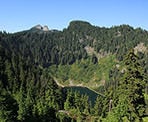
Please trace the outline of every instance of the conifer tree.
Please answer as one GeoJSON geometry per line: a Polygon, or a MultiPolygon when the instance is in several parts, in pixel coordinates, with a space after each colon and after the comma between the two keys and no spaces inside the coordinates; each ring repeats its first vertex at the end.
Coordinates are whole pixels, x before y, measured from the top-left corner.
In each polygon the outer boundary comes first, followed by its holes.
{"type": "Polygon", "coordinates": [[[10,94],[5,91],[6,92],[0,93],[0,122],[16,122],[17,120],[17,114],[18,106],[17,102],[10,94]]]}
{"type": "Polygon", "coordinates": [[[23,121],[27,120],[26,119],[27,114],[26,103],[25,104],[26,100],[25,102],[26,97],[25,92],[23,85],[21,85],[20,90],[18,94],[18,101],[19,107],[18,105],[19,109],[17,112],[18,112],[18,118],[17,116],[18,120],[23,121]]]}
{"type": "Polygon", "coordinates": [[[99,95],[96,99],[94,107],[94,114],[97,116],[101,116],[102,112],[103,100],[104,99],[100,96],[99,95]]]}
{"type": "Polygon", "coordinates": [[[127,119],[132,122],[135,121],[141,121],[145,111],[145,104],[143,91],[145,87],[145,77],[143,73],[143,71],[138,61],[138,57],[135,55],[133,50],[131,50],[127,55],[124,60],[124,65],[125,63],[124,69],[124,73],[121,75],[123,75],[119,83],[119,86],[117,90],[116,91],[116,95],[114,95],[115,99],[114,97],[113,102],[116,98],[117,102],[116,107],[115,106],[112,110],[114,116],[119,120],[123,119],[123,117],[127,119]]]}

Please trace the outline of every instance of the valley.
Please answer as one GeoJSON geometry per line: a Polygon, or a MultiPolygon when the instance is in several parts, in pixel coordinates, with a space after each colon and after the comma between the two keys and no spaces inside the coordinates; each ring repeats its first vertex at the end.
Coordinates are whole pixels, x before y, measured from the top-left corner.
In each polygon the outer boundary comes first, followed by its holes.
{"type": "Polygon", "coordinates": [[[53,30],[45,26],[38,25],[30,28],[30,29],[14,33],[8,33],[4,31],[0,32],[0,111],[0,121],[21,122],[30,122],[34,121],[41,122],[74,122],[78,121],[91,122],[99,121],[108,122],[118,122],[119,120],[132,122],[135,121],[139,122],[143,120],[146,122],[148,114],[148,98],[147,100],[148,89],[148,31],[141,28],[134,28],[129,25],[122,25],[110,27],[110,28],[95,26],[87,22],[74,20],[69,23],[69,26],[61,30],[53,30]]]}

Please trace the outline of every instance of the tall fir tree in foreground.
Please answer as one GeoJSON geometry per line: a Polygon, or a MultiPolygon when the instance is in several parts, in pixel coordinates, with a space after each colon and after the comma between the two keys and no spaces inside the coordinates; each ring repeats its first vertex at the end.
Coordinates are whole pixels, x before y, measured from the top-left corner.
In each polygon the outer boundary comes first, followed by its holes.
{"type": "Polygon", "coordinates": [[[109,119],[115,121],[122,121],[120,122],[127,120],[125,121],[136,122],[141,122],[144,114],[145,110],[144,91],[146,80],[145,82],[145,77],[143,73],[142,67],[141,67],[139,62],[138,61],[138,55],[137,57],[134,53],[134,50],[131,50],[127,55],[124,60],[124,64],[125,64],[124,68],[124,72],[121,77],[118,88],[115,90],[114,94],[115,98],[113,98],[113,101],[117,101],[116,105],[111,105],[116,107],[111,108],[111,110],[108,115],[107,120],[109,119]]]}

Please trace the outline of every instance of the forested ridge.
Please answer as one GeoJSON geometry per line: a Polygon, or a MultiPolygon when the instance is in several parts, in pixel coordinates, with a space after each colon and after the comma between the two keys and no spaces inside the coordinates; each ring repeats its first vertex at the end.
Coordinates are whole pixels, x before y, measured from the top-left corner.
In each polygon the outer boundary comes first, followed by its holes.
{"type": "Polygon", "coordinates": [[[135,29],[128,25],[114,26],[110,28],[94,26],[87,22],[79,21],[71,21],[69,26],[61,31],[53,30],[44,31],[43,29],[39,29],[35,27],[21,32],[14,33],[0,32],[0,121],[5,122],[30,122],[34,121],[43,122],[54,122],[59,121],[63,122],[76,121],[103,121],[107,122],[130,121],[130,122],[146,120],[144,117],[148,115],[148,60],[148,31],[138,28],[135,29]],[[104,95],[103,96],[99,95],[92,105],[87,94],[82,94],[79,91],[75,92],[71,90],[65,90],[56,84],[55,79],[61,84],[65,86],[82,86],[90,88],[104,95]]]}

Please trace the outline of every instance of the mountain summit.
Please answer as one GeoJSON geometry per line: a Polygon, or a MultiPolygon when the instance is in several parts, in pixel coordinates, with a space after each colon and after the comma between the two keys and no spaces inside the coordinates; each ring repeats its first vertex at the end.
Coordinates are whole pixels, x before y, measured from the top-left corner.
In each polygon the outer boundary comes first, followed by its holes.
{"type": "Polygon", "coordinates": [[[49,30],[48,26],[45,25],[42,30],[45,31],[49,31],[49,30]]]}
{"type": "Polygon", "coordinates": [[[31,30],[38,30],[46,32],[50,30],[49,29],[48,26],[44,25],[46,26],[42,26],[39,24],[31,28],[31,30]]]}

